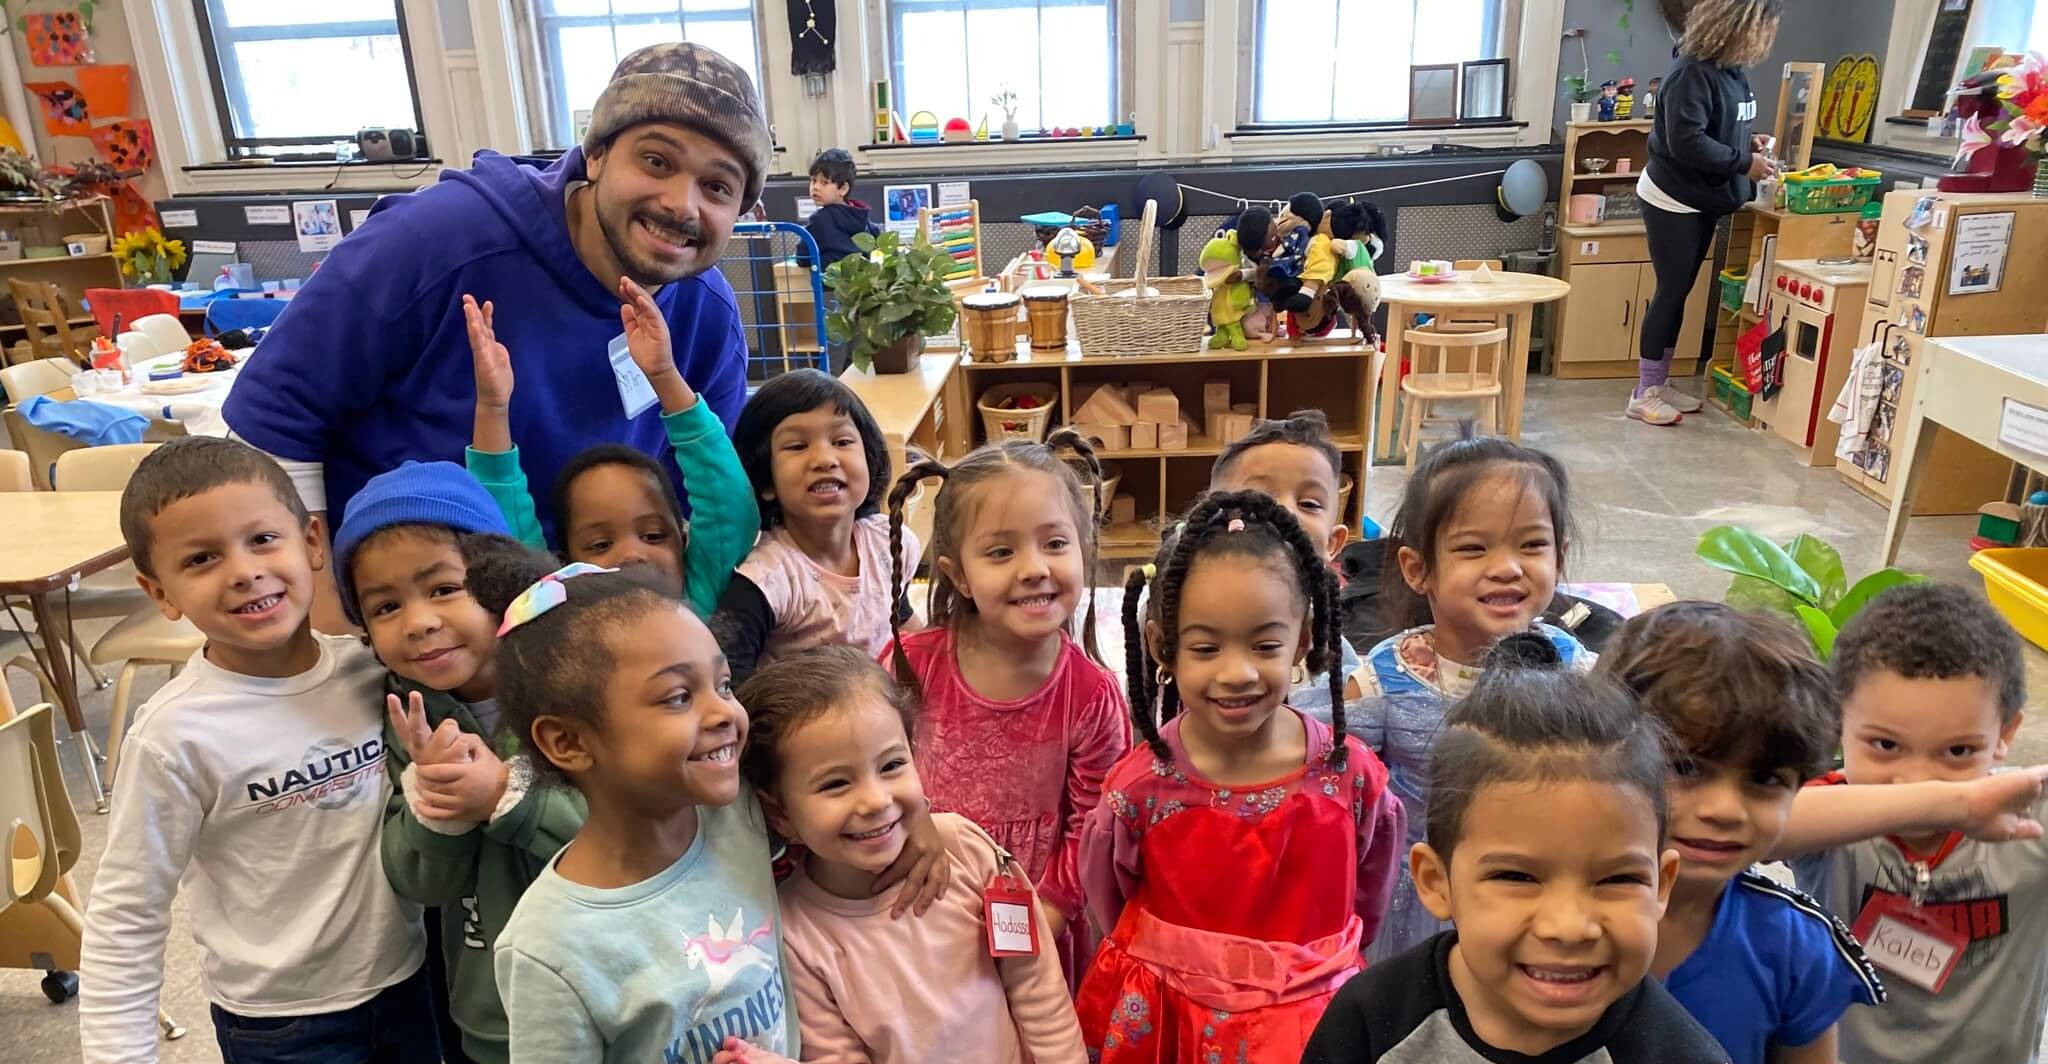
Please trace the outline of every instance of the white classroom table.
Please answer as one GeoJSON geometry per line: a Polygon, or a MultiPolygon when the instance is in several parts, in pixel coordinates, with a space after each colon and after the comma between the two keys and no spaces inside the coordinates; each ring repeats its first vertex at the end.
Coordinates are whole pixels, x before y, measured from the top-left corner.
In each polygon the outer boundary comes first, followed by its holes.
{"type": "Polygon", "coordinates": [[[2013,461],[2041,472],[2048,472],[2048,334],[1933,338],[1922,345],[1913,402],[1895,433],[1893,466],[1896,476],[1883,545],[1883,564],[1893,565],[1932,449],[1932,433],[1938,429],[1954,432],[2013,461]]]}

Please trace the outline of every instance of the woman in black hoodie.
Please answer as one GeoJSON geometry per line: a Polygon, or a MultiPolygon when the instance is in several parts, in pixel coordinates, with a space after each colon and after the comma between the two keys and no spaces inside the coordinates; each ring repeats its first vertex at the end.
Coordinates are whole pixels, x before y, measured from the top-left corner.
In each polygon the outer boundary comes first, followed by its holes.
{"type": "Polygon", "coordinates": [[[1664,80],[1649,140],[1649,160],[1637,185],[1657,287],[1641,326],[1639,384],[1628,403],[1627,416],[1656,426],[1676,424],[1684,413],[1700,410],[1700,400],[1672,389],[1667,380],[1687,300],[1720,221],[1754,197],[1755,182],[1774,172],[1764,136],[1752,133],[1758,109],[1743,68],[1763,60],[1775,42],[1784,0],[1699,0],[1689,6],[1675,64],[1664,80]]]}

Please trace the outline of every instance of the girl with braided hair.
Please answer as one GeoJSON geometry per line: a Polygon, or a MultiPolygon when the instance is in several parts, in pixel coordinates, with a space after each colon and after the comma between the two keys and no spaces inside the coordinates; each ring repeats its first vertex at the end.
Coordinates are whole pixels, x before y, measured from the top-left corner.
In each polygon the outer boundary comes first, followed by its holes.
{"type": "MultiPolygon", "coordinates": [[[[898,480],[888,499],[892,540],[901,544],[905,503],[923,480],[942,480],[933,503],[931,589],[926,630],[896,637],[882,659],[922,698],[916,765],[935,809],[963,814],[1019,860],[1034,885],[1072,979],[1078,977],[1093,943],[1085,930],[1078,866],[1081,826],[1098,801],[1105,772],[1132,746],[1121,685],[1096,654],[1091,574],[1095,568],[1101,471],[1090,444],[1072,430],[1061,430],[1043,444],[1015,441],[981,447],[950,467],[931,459],[914,465],[898,480]],[[1084,597],[1089,601],[1082,643],[1070,636],[1072,620],[1084,597]],[[1069,448],[1086,471],[1085,480],[1059,456],[1069,448]]],[[[916,555],[898,548],[899,566],[916,555]]]]}
{"type": "Polygon", "coordinates": [[[1156,560],[1144,617],[1137,606],[1147,578],[1135,573],[1125,592],[1129,696],[1144,745],[1117,762],[1083,839],[1083,873],[1091,917],[1111,933],[1081,987],[1076,1006],[1091,1058],[1105,1064],[1297,1059],[1334,991],[1361,969],[1361,949],[1376,933],[1405,850],[1404,813],[1375,754],[1344,732],[1343,678],[1332,666],[1340,633],[1336,587],[1320,548],[1283,505],[1259,491],[1213,492],[1199,502],[1156,560]],[[1285,704],[1296,678],[1313,671],[1329,678],[1334,728],[1285,704]]]}

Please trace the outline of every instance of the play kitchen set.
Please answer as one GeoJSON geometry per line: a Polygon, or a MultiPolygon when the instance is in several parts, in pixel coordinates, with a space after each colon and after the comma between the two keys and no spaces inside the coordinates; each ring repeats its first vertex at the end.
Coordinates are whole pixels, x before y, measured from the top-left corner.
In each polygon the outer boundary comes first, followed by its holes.
{"type": "MultiPolygon", "coordinates": [[[[1876,344],[1882,381],[1867,446],[1837,461],[1837,468],[1850,484],[1884,506],[1891,503],[1891,435],[1914,400],[1922,353],[1929,338],[1951,336],[2032,335],[2048,329],[2048,238],[2048,201],[2024,195],[1945,193],[1929,190],[1901,190],[1885,195],[1857,346],[1876,344]]],[[[1977,514],[1985,501],[2006,498],[2013,463],[1951,431],[1932,439],[1929,471],[1914,500],[1912,516],[1977,514]]]]}
{"type": "MultiPolygon", "coordinates": [[[[1555,375],[1565,378],[1625,378],[1637,375],[1641,321],[1656,288],[1635,185],[1648,156],[1649,121],[1571,122],[1567,128],[1560,206],[1565,222],[1558,230],[1557,275],[1571,284],[1571,295],[1560,305],[1555,375]]],[[[1675,377],[1693,373],[1711,302],[1711,263],[1703,263],[1685,312],[1671,371],[1675,377]]]]}
{"type": "Polygon", "coordinates": [[[1856,338],[1871,274],[1871,265],[1848,258],[1779,260],[1764,294],[1764,327],[1782,337],[1782,353],[1772,360],[1760,394],[1753,400],[1752,413],[1758,428],[1788,442],[1802,465],[1833,466],[1840,426],[1826,417],[1853,364],[1856,338]]]}

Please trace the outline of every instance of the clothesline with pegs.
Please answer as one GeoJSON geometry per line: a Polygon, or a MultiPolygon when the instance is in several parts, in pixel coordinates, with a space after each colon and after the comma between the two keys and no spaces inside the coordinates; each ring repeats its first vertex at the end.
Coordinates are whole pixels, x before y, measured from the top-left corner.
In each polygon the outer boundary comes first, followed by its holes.
{"type": "MultiPolygon", "coordinates": [[[[1321,197],[1327,201],[1347,199],[1469,180],[1477,178],[1497,177],[1506,173],[1506,169],[1502,169],[1356,191],[1321,197]]],[[[1255,202],[1242,197],[1229,195],[1200,187],[1177,182],[1179,188],[1185,193],[1191,192],[1204,194],[1234,205],[1241,211],[1251,206],[1255,202]]],[[[1281,200],[1263,201],[1276,212],[1285,205],[1281,200]]]]}

